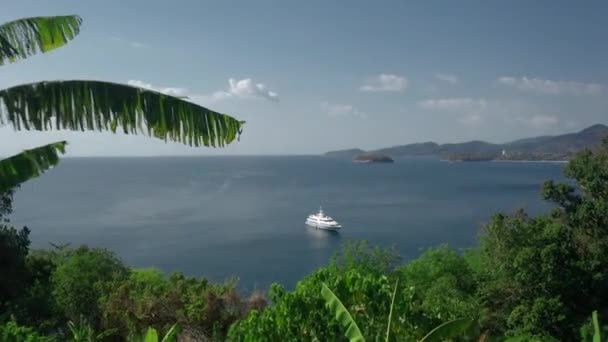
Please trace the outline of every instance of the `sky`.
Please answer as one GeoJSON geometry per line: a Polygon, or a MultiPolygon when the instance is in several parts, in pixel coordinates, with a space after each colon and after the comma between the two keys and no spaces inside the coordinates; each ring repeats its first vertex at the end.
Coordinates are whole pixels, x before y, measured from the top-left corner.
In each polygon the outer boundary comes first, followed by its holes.
{"type": "Polygon", "coordinates": [[[69,140],[68,156],[239,155],[250,154],[316,154],[343,148],[371,149],[422,141],[457,142],[472,140],[503,142],[525,137],[577,131],[596,123],[608,124],[608,1],[444,1],[272,0],[244,1],[162,0],[48,1],[20,0],[3,2],[0,23],[23,17],[77,14],[84,19],[80,34],[67,45],[52,52],[0,67],[0,89],[34,81],[66,79],[97,79],[146,87],[175,95],[187,95],[193,102],[247,121],[241,139],[222,149],[190,147],[139,136],[91,132],[14,132],[12,127],[0,127],[0,155],[11,155],[27,148],[60,140],[69,140]]]}

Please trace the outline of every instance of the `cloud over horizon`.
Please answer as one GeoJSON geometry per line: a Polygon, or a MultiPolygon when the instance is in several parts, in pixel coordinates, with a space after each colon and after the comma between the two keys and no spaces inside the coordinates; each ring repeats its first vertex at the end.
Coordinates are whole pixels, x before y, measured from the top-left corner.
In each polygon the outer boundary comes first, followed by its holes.
{"type": "Polygon", "coordinates": [[[455,110],[478,109],[482,109],[486,107],[487,103],[486,99],[460,98],[438,98],[436,99],[431,99],[423,100],[418,102],[418,107],[427,110],[455,110]]]}
{"type": "Polygon", "coordinates": [[[244,79],[237,81],[231,77],[228,81],[229,85],[228,89],[217,91],[211,94],[205,94],[192,92],[188,88],[176,87],[159,87],[140,80],[129,80],[127,84],[138,87],[160,92],[168,95],[180,97],[187,97],[194,102],[199,103],[213,102],[223,100],[234,98],[248,99],[253,98],[260,98],[275,102],[278,102],[278,94],[270,90],[263,84],[259,83],[255,83],[250,79],[244,79]]]}
{"type": "Polygon", "coordinates": [[[502,85],[512,87],[521,91],[525,91],[549,95],[561,95],[565,94],[570,95],[597,95],[608,91],[608,87],[606,85],[595,83],[587,83],[572,81],[550,80],[535,78],[529,78],[525,76],[520,77],[505,76],[498,78],[497,82],[502,85]]]}
{"type": "Polygon", "coordinates": [[[168,95],[179,97],[183,97],[191,95],[187,88],[165,87],[156,87],[149,83],[144,82],[140,80],[130,80],[126,83],[129,85],[146,89],[159,92],[168,95]]]}
{"type": "Polygon", "coordinates": [[[228,79],[229,85],[228,90],[215,92],[212,98],[219,100],[232,97],[241,98],[262,98],[270,101],[277,102],[279,98],[276,92],[269,90],[267,86],[261,83],[256,83],[250,78],[242,79],[237,81],[233,78],[228,79]]]}
{"type": "Polygon", "coordinates": [[[399,92],[403,91],[408,87],[409,83],[407,78],[398,75],[390,74],[381,74],[377,76],[368,80],[365,84],[360,87],[360,91],[367,92],[399,92]]]}

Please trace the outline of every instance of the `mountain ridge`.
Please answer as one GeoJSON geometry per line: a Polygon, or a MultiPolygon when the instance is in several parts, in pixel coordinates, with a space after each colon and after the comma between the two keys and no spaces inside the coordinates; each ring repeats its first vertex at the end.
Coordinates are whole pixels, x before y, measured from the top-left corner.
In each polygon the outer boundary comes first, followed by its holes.
{"type": "Polygon", "coordinates": [[[328,157],[351,159],[363,153],[377,153],[384,154],[394,157],[433,156],[453,160],[562,160],[567,160],[575,153],[585,148],[594,148],[600,145],[603,139],[608,137],[608,126],[601,124],[595,124],[577,132],[557,135],[548,135],[519,139],[500,144],[477,140],[468,141],[459,143],[451,143],[439,144],[431,141],[394,146],[367,151],[360,149],[352,149],[331,151],[323,154],[328,157]]]}

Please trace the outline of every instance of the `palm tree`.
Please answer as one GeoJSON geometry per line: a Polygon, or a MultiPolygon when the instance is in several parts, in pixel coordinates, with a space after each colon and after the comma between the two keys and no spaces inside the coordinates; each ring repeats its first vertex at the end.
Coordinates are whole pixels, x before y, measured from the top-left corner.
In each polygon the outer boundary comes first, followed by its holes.
{"type": "MultiPolygon", "coordinates": [[[[45,131],[53,129],[110,131],[115,133],[119,128],[126,134],[143,134],[166,141],[171,141],[193,146],[223,147],[240,136],[244,122],[181,99],[153,91],[116,83],[86,80],[69,80],[65,81],[45,81],[11,87],[0,91],[0,126],[10,125],[16,130],[30,130],[45,131]]],[[[0,65],[15,62],[39,53],[44,53],[65,45],[80,32],[81,18],[74,15],[69,16],[35,17],[16,20],[0,26],[0,65]]],[[[59,154],[64,152],[66,141],[61,141],[30,150],[0,161],[0,193],[42,173],[59,162],[59,154]]]]}

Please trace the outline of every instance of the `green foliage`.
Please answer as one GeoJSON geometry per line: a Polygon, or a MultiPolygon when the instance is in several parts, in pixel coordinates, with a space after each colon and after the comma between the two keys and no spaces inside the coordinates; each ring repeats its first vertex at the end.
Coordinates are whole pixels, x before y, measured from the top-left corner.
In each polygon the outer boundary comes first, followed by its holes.
{"type": "Polygon", "coordinates": [[[389,312],[387,327],[385,338],[385,342],[389,342],[390,338],[391,329],[391,325],[393,316],[393,312],[397,291],[399,284],[399,280],[397,280],[391,299],[391,302],[389,312]]]}
{"type": "Polygon", "coordinates": [[[39,176],[45,171],[55,165],[59,162],[59,153],[65,153],[65,148],[66,142],[62,141],[28,150],[8,158],[0,160],[0,193],[6,192],[25,181],[39,176]]]}
{"type": "MultiPolygon", "coordinates": [[[[323,282],[321,292],[331,312],[333,312],[336,319],[346,330],[345,335],[351,342],[355,341],[364,342],[365,340],[354,320],[342,303],[328,287],[323,282]]],[[[467,318],[462,318],[446,322],[438,326],[432,330],[419,341],[422,342],[428,342],[450,340],[462,335],[470,328],[474,321],[467,318]]],[[[392,297],[388,319],[388,325],[385,337],[386,342],[390,341],[390,331],[393,309],[398,285],[397,281],[392,297]]]]}
{"type": "Polygon", "coordinates": [[[13,190],[11,189],[0,196],[0,275],[0,322],[9,317],[17,322],[24,322],[40,331],[48,331],[62,321],[62,316],[53,310],[54,305],[51,294],[50,275],[55,267],[55,263],[47,256],[55,253],[49,252],[43,252],[29,253],[29,230],[25,228],[18,230],[8,225],[9,221],[8,216],[12,211],[12,202],[13,190]]]}
{"type": "Polygon", "coordinates": [[[117,280],[110,285],[111,290],[101,298],[104,327],[118,327],[120,335],[126,338],[135,336],[148,327],[159,329],[167,329],[175,322],[190,334],[206,336],[221,340],[225,337],[229,327],[232,323],[241,318],[248,312],[250,303],[237,294],[235,281],[231,281],[221,284],[211,284],[205,279],[188,278],[179,273],[172,274],[168,279],[159,271],[154,269],[132,270],[127,279],[117,280]]]}
{"type": "Polygon", "coordinates": [[[552,337],[562,340],[575,340],[579,335],[579,328],[587,319],[589,313],[595,309],[608,310],[608,255],[605,251],[608,247],[608,143],[596,151],[582,151],[565,167],[565,174],[578,184],[559,184],[549,181],[543,185],[543,196],[559,206],[549,215],[530,217],[521,211],[512,216],[496,215],[486,227],[481,243],[484,267],[479,275],[481,282],[480,294],[484,307],[484,327],[498,335],[529,335],[544,339],[552,337]]]}
{"type": "Polygon", "coordinates": [[[327,307],[334,315],[336,319],[345,330],[344,336],[348,338],[350,342],[363,342],[365,339],[353,318],[336,295],[323,283],[321,290],[321,296],[325,299],[327,307]]]}
{"type": "Polygon", "coordinates": [[[540,338],[536,336],[529,334],[520,334],[520,335],[509,337],[504,340],[504,342],[559,342],[555,338],[549,337],[540,338]]]}
{"type": "Polygon", "coordinates": [[[394,270],[401,260],[399,255],[394,246],[385,250],[379,246],[370,247],[368,241],[347,241],[343,246],[341,250],[333,256],[330,262],[330,267],[335,270],[344,269],[356,269],[360,271],[378,272],[383,273],[388,273],[394,270]]]}
{"type": "Polygon", "coordinates": [[[593,323],[594,329],[593,342],[601,342],[601,335],[600,326],[598,320],[597,311],[593,311],[592,316],[593,323]]]}
{"type": "Polygon", "coordinates": [[[490,330],[511,335],[529,334],[541,337],[557,334],[556,328],[564,326],[566,317],[570,314],[561,299],[562,295],[571,293],[578,280],[569,264],[574,258],[574,252],[571,248],[570,232],[565,226],[549,217],[542,217],[531,218],[521,212],[514,216],[496,215],[486,229],[487,234],[482,240],[482,249],[486,257],[485,279],[481,284],[480,294],[486,308],[485,326],[490,330]]]}
{"type": "Polygon", "coordinates": [[[239,134],[244,123],[233,118],[181,99],[150,90],[120,84],[98,81],[72,80],[68,81],[50,81],[16,86],[0,91],[0,125],[10,124],[17,130],[35,130],[44,131],[54,128],[81,131],[92,130],[116,132],[119,126],[125,134],[135,134],[140,133],[165,140],[169,140],[193,146],[206,146],[221,147],[233,141],[239,134]]]}
{"type": "Polygon", "coordinates": [[[2,316],[23,291],[27,274],[27,270],[25,262],[30,242],[29,237],[29,230],[25,228],[18,230],[0,223],[0,318],[2,316]]]}
{"type": "Polygon", "coordinates": [[[25,281],[25,285],[21,296],[15,300],[11,309],[13,315],[17,321],[25,323],[39,331],[50,333],[54,332],[57,327],[63,326],[68,319],[56,303],[53,294],[52,274],[54,273],[60,260],[64,257],[61,251],[57,250],[40,250],[36,251],[30,251],[26,259],[27,277],[25,281]]]}
{"type": "Polygon", "coordinates": [[[400,300],[396,304],[396,311],[408,331],[415,332],[415,337],[420,338],[433,329],[444,322],[464,317],[477,317],[480,305],[476,296],[477,285],[473,271],[466,259],[446,246],[435,248],[430,248],[418,258],[398,268],[402,285],[399,296],[400,300]]]}
{"type": "Polygon", "coordinates": [[[77,324],[72,321],[68,321],[68,327],[70,331],[71,335],[71,340],[74,342],[93,342],[102,341],[116,333],[116,329],[110,329],[97,333],[92,326],[81,317],[80,321],[77,324]]]}
{"type": "MultiPolygon", "coordinates": [[[[340,252],[335,256],[329,266],[318,270],[298,283],[294,291],[287,292],[279,284],[273,284],[269,291],[269,297],[273,305],[261,312],[255,310],[245,319],[232,326],[229,336],[232,341],[251,341],[266,340],[299,341],[303,340],[336,341],[344,340],[344,330],[338,321],[329,319],[334,314],[325,305],[325,300],[321,294],[322,283],[326,283],[335,295],[342,299],[342,304],[352,315],[361,331],[376,333],[376,336],[366,336],[371,339],[382,338],[386,329],[390,302],[393,289],[388,276],[399,258],[394,250],[383,250],[379,248],[372,248],[365,242],[352,242],[344,245],[340,252]]],[[[400,323],[396,322],[391,329],[398,330],[400,323]]]]}
{"type": "Polygon", "coordinates": [[[589,320],[580,328],[580,340],[586,342],[599,342],[604,341],[607,339],[602,340],[602,336],[608,336],[608,325],[601,325],[599,320],[597,311],[594,311],[591,316],[589,320]]]}
{"type": "Polygon", "coordinates": [[[13,321],[9,321],[5,323],[0,325],[0,341],[7,342],[11,341],[28,342],[56,342],[57,340],[53,338],[40,335],[32,329],[28,327],[19,326],[13,321]]]}
{"type": "Polygon", "coordinates": [[[8,216],[12,213],[13,209],[12,208],[13,198],[15,191],[19,186],[17,186],[0,193],[0,224],[10,222],[8,216]]]}
{"type": "Polygon", "coordinates": [[[47,52],[64,45],[78,34],[82,20],[77,16],[71,15],[69,16],[39,17],[25,18],[9,22],[0,26],[0,65],[26,58],[39,52],[47,52]]]}
{"type": "Polygon", "coordinates": [[[58,265],[52,276],[53,296],[60,310],[65,313],[68,319],[73,321],[78,320],[82,316],[97,329],[101,320],[101,315],[99,305],[99,298],[106,292],[109,285],[113,280],[124,279],[128,276],[128,270],[114,254],[104,249],[89,248],[84,246],[77,249],[68,251],[58,265]]]}
{"type": "Polygon", "coordinates": [[[144,337],[142,341],[145,342],[172,342],[176,341],[179,333],[179,327],[175,324],[170,328],[160,341],[159,340],[158,332],[153,328],[148,328],[144,337]]]}

